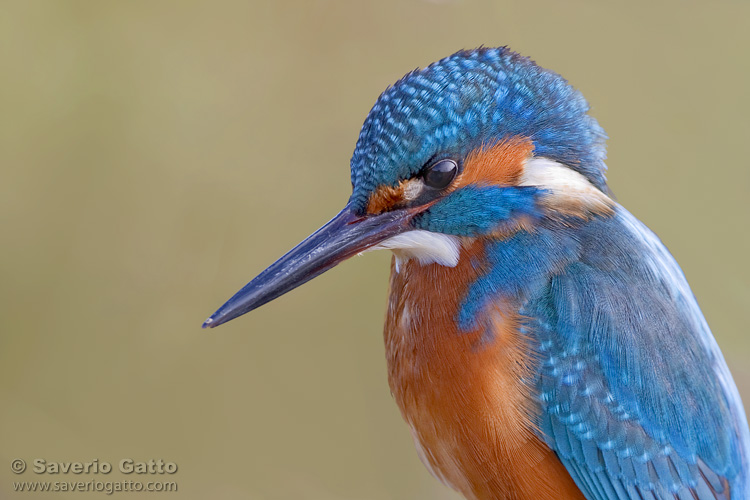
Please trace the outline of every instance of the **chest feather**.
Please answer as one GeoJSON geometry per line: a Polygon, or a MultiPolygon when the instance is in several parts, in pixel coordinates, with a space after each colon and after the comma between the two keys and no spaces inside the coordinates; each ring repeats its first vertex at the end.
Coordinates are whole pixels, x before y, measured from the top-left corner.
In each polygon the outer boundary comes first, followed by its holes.
{"type": "Polygon", "coordinates": [[[584,499],[569,475],[554,453],[539,439],[534,426],[538,409],[532,388],[527,383],[538,362],[529,341],[519,330],[518,306],[510,300],[493,303],[485,308],[476,329],[468,332],[458,330],[455,316],[468,287],[481,272],[483,245],[478,242],[462,250],[458,265],[452,268],[434,264],[422,266],[413,259],[391,273],[389,304],[384,334],[390,387],[404,418],[410,426],[420,458],[435,476],[470,499],[584,499]]]}

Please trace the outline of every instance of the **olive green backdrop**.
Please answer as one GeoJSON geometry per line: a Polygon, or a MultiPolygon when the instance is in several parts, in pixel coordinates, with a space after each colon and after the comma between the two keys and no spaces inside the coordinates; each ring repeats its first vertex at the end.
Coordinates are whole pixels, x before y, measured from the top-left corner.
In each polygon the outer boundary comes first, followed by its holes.
{"type": "MultiPolygon", "coordinates": [[[[586,95],[609,136],[610,184],[621,202],[659,234],[683,267],[746,399],[750,402],[750,341],[747,326],[750,297],[748,210],[750,179],[746,147],[750,133],[750,6],[747,2],[425,1],[20,1],[0,5],[0,498],[97,498],[100,494],[14,494],[13,480],[119,480],[122,474],[43,477],[10,472],[12,459],[76,462],[163,459],[179,465],[176,475],[156,479],[178,481],[179,498],[322,499],[456,499],[422,468],[387,386],[381,334],[390,255],[382,252],[359,257],[253,313],[211,332],[199,329],[206,316],[268,264],[332,216],[345,203],[350,189],[348,163],[362,120],[381,91],[405,73],[465,47],[507,45],[565,76],[586,95]]],[[[151,496],[124,492],[128,499],[151,496]]]]}

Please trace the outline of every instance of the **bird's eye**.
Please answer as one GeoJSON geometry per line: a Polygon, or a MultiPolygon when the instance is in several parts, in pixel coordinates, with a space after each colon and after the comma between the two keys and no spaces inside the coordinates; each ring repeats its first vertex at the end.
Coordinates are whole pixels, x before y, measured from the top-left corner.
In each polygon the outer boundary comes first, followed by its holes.
{"type": "Polygon", "coordinates": [[[436,162],[424,170],[422,177],[425,185],[437,189],[442,189],[446,187],[452,182],[456,175],[457,171],[457,164],[455,161],[448,159],[444,159],[436,162]]]}

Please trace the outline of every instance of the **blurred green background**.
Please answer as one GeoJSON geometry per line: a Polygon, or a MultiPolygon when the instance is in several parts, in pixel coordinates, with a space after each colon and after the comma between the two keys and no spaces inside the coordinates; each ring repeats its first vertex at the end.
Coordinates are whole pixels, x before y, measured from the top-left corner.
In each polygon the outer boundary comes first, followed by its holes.
{"type": "MultiPolygon", "coordinates": [[[[359,257],[255,312],[212,332],[199,329],[204,318],[264,267],[328,219],[346,202],[349,192],[348,162],[364,117],[381,91],[408,71],[466,47],[508,45],[565,76],[586,95],[609,136],[610,184],[621,202],[656,231],[679,260],[727,358],[746,401],[750,401],[750,351],[746,315],[750,305],[748,210],[750,171],[743,148],[750,136],[749,2],[449,1],[132,1],[3,1],[0,5],[0,220],[3,235],[0,280],[0,498],[47,498],[51,495],[14,494],[11,481],[45,479],[31,473],[11,474],[10,460],[105,461],[162,459],[178,463],[177,481],[181,498],[319,499],[456,498],[423,470],[387,386],[381,333],[390,256],[383,252],[359,257]]],[[[81,479],[118,480],[114,474],[81,479]]],[[[80,492],[55,498],[83,498],[80,492]]]]}

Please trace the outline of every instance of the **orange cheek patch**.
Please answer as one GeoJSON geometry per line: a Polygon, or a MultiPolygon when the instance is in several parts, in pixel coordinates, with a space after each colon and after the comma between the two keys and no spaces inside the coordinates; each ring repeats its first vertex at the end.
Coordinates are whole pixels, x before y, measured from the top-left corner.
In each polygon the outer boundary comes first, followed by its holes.
{"type": "Polygon", "coordinates": [[[464,163],[464,169],[455,184],[456,188],[463,187],[471,184],[480,185],[518,185],[523,170],[525,161],[531,156],[533,149],[533,143],[529,138],[512,137],[503,140],[491,146],[483,146],[469,153],[464,163]]]}
{"type": "MultiPolygon", "coordinates": [[[[465,158],[463,171],[446,191],[448,193],[471,184],[478,185],[517,185],[523,172],[525,161],[531,156],[533,149],[533,143],[529,138],[512,137],[496,143],[490,146],[484,145],[473,151],[465,158]]],[[[379,186],[370,196],[367,207],[367,212],[373,215],[381,213],[392,209],[408,200],[407,190],[412,182],[419,182],[412,180],[403,180],[396,186],[379,186]]]]}
{"type": "Polygon", "coordinates": [[[404,197],[405,184],[402,180],[397,186],[380,186],[371,194],[368,202],[367,211],[368,213],[373,215],[381,213],[395,206],[399,203],[403,201],[404,197]]]}
{"type": "Polygon", "coordinates": [[[421,191],[423,187],[422,181],[418,179],[402,180],[396,187],[388,186],[380,186],[372,193],[368,201],[367,212],[372,215],[378,214],[398,207],[398,206],[413,200],[421,191]]]}

